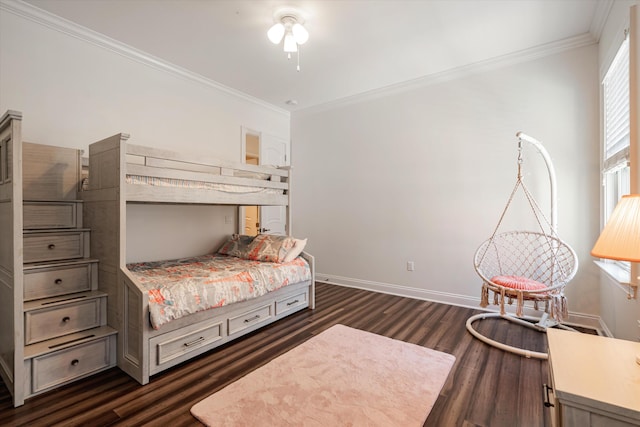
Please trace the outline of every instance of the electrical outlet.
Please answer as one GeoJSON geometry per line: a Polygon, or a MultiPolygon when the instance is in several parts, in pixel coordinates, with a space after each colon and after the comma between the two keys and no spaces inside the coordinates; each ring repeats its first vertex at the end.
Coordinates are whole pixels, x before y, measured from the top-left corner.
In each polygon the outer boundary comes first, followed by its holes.
{"type": "Polygon", "coordinates": [[[415,269],[415,263],[412,261],[407,261],[407,271],[414,271],[415,269]]]}

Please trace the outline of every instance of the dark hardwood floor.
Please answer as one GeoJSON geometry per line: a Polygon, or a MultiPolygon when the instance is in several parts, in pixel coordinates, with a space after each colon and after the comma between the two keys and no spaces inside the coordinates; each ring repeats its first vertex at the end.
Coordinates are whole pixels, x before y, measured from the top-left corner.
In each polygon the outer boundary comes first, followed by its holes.
{"type": "MultiPolygon", "coordinates": [[[[548,410],[542,405],[542,384],[547,382],[547,362],[513,355],[489,346],[472,337],[465,329],[465,322],[476,310],[319,283],[317,287],[317,309],[300,312],[238,340],[153,377],[148,385],[141,386],[117,368],[112,369],[27,400],[24,406],[13,409],[9,393],[4,384],[0,384],[0,425],[23,426],[51,426],[66,425],[111,426],[150,425],[178,427],[201,425],[188,411],[192,405],[258,367],[333,325],[338,323],[453,354],[457,360],[439,397],[424,426],[550,426],[548,410]]],[[[546,341],[544,334],[498,319],[481,321],[477,329],[503,342],[525,346],[534,351],[545,351],[546,341]]]]}

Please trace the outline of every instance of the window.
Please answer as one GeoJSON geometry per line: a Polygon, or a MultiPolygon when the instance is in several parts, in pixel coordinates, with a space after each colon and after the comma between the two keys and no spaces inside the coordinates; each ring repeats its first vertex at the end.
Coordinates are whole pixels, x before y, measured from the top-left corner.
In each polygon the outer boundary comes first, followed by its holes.
{"type": "MultiPolygon", "coordinates": [[[[622,196],[630,193],[630,107],[629,84],[630,80],[629,73],[629,40],[625,38],[609,68],[602,83],[603,87],[604,141],[603,166],[602,170],[604,191],[603,208],[605,224],[616,205],[622,196]]],[[[614,262],[625,271],[630,271],[630,264],[625,262],[614,262]]]]}

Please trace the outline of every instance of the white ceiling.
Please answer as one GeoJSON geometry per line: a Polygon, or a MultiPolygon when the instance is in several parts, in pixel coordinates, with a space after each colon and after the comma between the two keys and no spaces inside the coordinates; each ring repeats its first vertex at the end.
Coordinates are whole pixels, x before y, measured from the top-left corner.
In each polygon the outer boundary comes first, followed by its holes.
{"type": "Polygon", "coordinates": [[[26,0],[31,4],[229,87],[290,111],[318,105],[507,55],[558,41],[588,34],[596,41],[611,0],[292,0],[287,2],[271,0],[26,0]],[[273,13],[282,6],[292,6],[303,12],[311,39],[301,49],[301,71],[296,73],[295,58],[288,60],[281,47],[271,44],[265,34],[273,22],[273,13]],[[284,101],[293,99],[299,102],[297,106],[286,105],[284,101]]]}

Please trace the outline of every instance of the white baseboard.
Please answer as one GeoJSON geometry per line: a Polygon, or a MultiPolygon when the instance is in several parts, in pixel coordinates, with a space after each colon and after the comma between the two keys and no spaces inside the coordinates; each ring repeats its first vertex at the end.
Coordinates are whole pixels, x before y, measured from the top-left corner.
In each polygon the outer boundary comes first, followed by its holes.
{"type": "Polygon", "coordinates": [[[604,321],[600,318],[600,327],[599,331],[601,334],[602,335],[609,337],[614,337],[614,336],[609,329],[604,321]]]}
{"type": "MultiPolygon", "coordinates": [[[[486,308],[480,308],[480,297],[474,297],[466,295],[416,288],[399,285],[352,278],[320,273],[316,273],[316,281],[324,283],[360,289],[393,295],[464,307],[478,310],[494,312],[500,309],[496,306],[491,305],[486,308]]],[[[569,318],[563,323],[595,329],[600,335],[612,336],[610,332],[599,316],[569,311],[569,318]]],[[[529,316],[540,317],[541,313],[530,306],[525,306],[524,314],[529,316]]],[[[507,312],[515,313],[515,306],[506,305],[507,312]]],[[[478,286],[478,294],[480,294],[480,286],[478,286]]]]}

